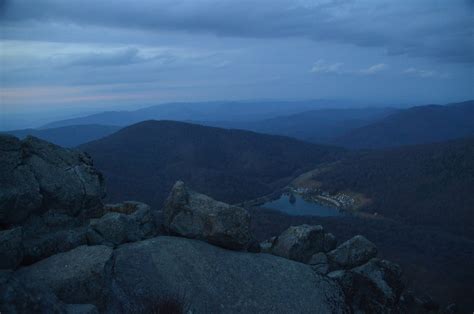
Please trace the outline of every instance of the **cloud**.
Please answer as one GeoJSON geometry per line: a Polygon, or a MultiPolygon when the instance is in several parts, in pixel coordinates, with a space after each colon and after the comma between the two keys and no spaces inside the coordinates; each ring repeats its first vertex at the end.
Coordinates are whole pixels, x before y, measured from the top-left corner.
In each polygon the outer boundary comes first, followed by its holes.
{"type": "Polygon", "coordinates": [[[93,52],[84,54],[70,55],[65,57],[68,59],[67,64],[69,66],[91,66],[95,67],[100,66],[110,66],[127,65],[146,61],[148,60],[138,55],[139,51],[137,48],[127,48],[116,51],[110,52],[93,52]]]}
{"type": "Polygon", "coordinates": [[[326,62],[323,58],[314,63],[310,71],[311,73],[328,74],[336,74],[359,75],[373,75],[385,70],[388,68],[388,65],[383,63],[376,64],[364,69],[357,70],[353,70],[343,69],[344,64],[342,62],[330,63],[326,62]]]}
{"type": "Polygon", "coordinates": [[[376,64],[371,66],[366,69],[360,70],[360,73],[363,74],[368,75],[372,75],[380,72],[383,71],[389,67],[385,64],[381,63],[380,64],[376,64]]]}
{"type": "Polygon", "coordinates": [[[25,27],[28,22],[74,24],[87,26],[98,25],[115,28],[132,29],[142,29],[153,32],[172,31],[213,34],[219,36],[255,38],[282,38],[291,37],[304,38],[319,42],[343,43],[364,47],[382,48],[388,55],[403,55],[430,58],[446,62],[474,63],[474,45],[472,38],[474,27],[471,14],[472,8],[468,1],[461,0],[443,1],[419,0],[408,3],[385,0],[317,0],[313,1],[299,0],[239,0],[125,0],[119,1],[113,0],[36,0],[34,7],[29,0],[4,0],[0,15],[3,24],[25,27]]]}
{"type": "Polygon", "coordinates": [[[320,59],[314,63],[310,71],[311,73],[334,74],[340,74],[344,72],[341,69],[343,65],[344,64],[339,62],[333,63],[331,64],[322,59],[320,59]]]}
{"type": "Polygon", "coordinates": [[[434,70],[420,69],[412,67],[410,67],[403,71],[403,73],[409,75],[422,78],[447,78],[450,76],[447,74],[443,74],[438,72],[434,70]]]}

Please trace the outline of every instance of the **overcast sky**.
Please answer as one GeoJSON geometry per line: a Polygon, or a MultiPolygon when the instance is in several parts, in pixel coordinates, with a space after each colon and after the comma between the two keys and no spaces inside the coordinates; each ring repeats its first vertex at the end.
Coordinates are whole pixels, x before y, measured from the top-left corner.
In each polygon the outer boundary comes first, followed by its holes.
{"type": "Polygon", "coordinates": [[[294,99],[333,98],[359,100],[374,104],[399,104],[442,103],[474,98],[473,79],[474,59],[473,20],[474,0],[161,0],[0,0],[0,51],[1,81],[0,100],[3,114],[20,112],[100,110],[108,108],[129,108],[171,101],[233,100],[244,99],[294,99]]]}

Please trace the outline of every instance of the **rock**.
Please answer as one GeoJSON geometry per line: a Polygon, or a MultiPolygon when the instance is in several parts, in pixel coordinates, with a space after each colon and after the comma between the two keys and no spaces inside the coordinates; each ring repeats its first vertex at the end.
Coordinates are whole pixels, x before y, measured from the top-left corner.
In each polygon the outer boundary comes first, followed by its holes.
{"type": "Polygon", "coordinates": [[[323,243],[323,252],[328,252],[332,250],[336,247],[337,241],[336,237],[331,233],[325,233],[325,235],[323,243]]]}
{"type": "Polygon", "coordinates": [[[313,255],[310,259],[308,263],[312,268],[315,271],[321,274],[326,274],[329,272],[330,268],[329,262],[326,254],[321,252],[313,255]]]}
{"type": "Polygon", "coordinates": [[[105,194],[104,181],[101,174],[93,168],[91,159],[84,153],[72,150],[65,149],[33,137],[28,137],[21,141],[14,137],[4,135],[0,135],[0,224],[9,224],[20,223],[33,213],[38,214],[42,213],[45,209],[49,209],[75,216],[79,214],[90,215],[102,207],[101,201],[105,194]]]}
{"type": "Polygon", "coordinates": [[[0,272],[0,313],[19,313],[17,314],[41,313],[47,314],[52,313],[65,313],[65,305],[57,298],[55,294],[48,289],[44,289],[35,285],[28,281],[22,281],[15,276],[10,272],[0,272]]]}
{"type": "Polygon", "coordinates": [[[14,136],[0,134],[0,224],[8,224],[20,222],[27,218],[29,214],[40,210],[43,199],[38,182],[30,170],[29,166],[25,164],[23,156],[22,142],[14,136]]]}
{"type": "Polygon", "coordinates": [[[388,304],[383,294],[375,285],[374,283],[367,278],[357,273],[355,273],[349,270],[338,270],[328,274],[328,277],[337,281],[343,289],[346,297],[346,302],[350,307],[352,313],[392,313],[396,308],[393,304],[388,304]]]}
{"type": "Polygon", "coordinates": [[[454,314],[458,313],[458,308],[457,304],[453,303],[451,304],[450,304],[444,308],[442,313],[445,314],[454,314]]]}
{"type": "Polygon", "coordinates": [[[352,270],[352,272],[357,273],[371,280],[383,294],[387,304],[396,304],[399,300],[402,291],[404,286],[402,280],[401,281],[402,273],[401,268],[397,264],[381,259],[373,258],[367,263],[352,270]]]}
{"type": "Polygon", "coordinates": [[[103,207],[106,211],[122,213],[123,214],[131,214],[141,209],[150,210],[150,206],[144,203],[133,201],[126,201],[121,203],[115,204],[107,204],[103,207]]]}
{"type": "Polygon", "coordinates": [[[194,192],[187,189],[182,181],[178,181],[174,186],[165,204],[164,211],[164,220],[165,228],[172,233],[189,238],[200,239],[219,246],[230,249],[244,249],[251,243],[252,238],[250,231],[250,216],[246,210],[240,207],[232,206],[222,202],[217,201],[205,195],[194,192]]]}
{"type": "Polygon", "coordinates": [[[323,227],[319,225],[316,226],[304,225],[298,226],[291,226],[279,236],[278,236],[273,245],[272,254],[305,263],[307,263],[313,255],[319,252],[326,252],[334,248],[336,243],[333,235],[324,231],[323,227]]]}
{"type": "Polygon", "coordinates": [[[98,308],[91,304],[69,304],[67,305],[66,306],[66,313],[69,314],[97,314],[99,313],[98,308]]]}
{"type": "Polygon", "coordinates": [[[343,289],[346,296],[346,303],[350,305],[354,313],[390,313],[399,308],[399,301],[403,286],[401,279],[401,273],[400,269],[397,265],[384,260],[376,259],[372,259],[367,263],[351,270],[340,270],[334,271],[328,274],[329,277],[337,281],[343,289]]]}
{"type": "Polygon", "coordinates": [[[18,270],[18,276],[23,280],[34,284],[45,289],[51,289],[61,301],[72,304],[81,303],[90,303],[99,307],[104,306],[107,292],[106,284],[110,274],[111,266],[112,249],[106,246],[81,246],[67,252],[57,254],[27,267],[18,270]]]}
{"type": "Polygon", "coordinates": [[[40,234],[37,236],[25,239],[24,244],[24,262],[27,264],[31,264],[58,253],[65,252],[87,243],[86,232],[86,228],[75,228],[75,229],[55,231],[55,232],[40,234]]]}
{"type": "Polygon", "coordinates": [[[90,229],[87,234],[88,242],[93,245],[98,244],[104,244],[112,246],[127,242],[129,238],[129,234],[135,234],[137,231],[135,226],[131,224],[130,220],[126,215],[114,212],[110,212],[99,219],[93,219],[90,223],[90,229]]]}
{"type": "Polygon", "coordinates": [[[19,266],[23,258],[23,236],[22,227],[1,231],[0,232],[0,269],[14,269],[19,266]]]}
{"type": "Polygon", "coordinates": [[[184,295],[191,313],[347,313],[342,290],[333,280],[317,274],[307,265],[267,254],[256,254],[222,249],[200,241],[175,237],[162,236],[121,246],[115,251],[115,262],[112,275],[114,283],[113,290],[114,299],[107,312],[127,312],[140,306],[144,300],[158,300],[164,296],[184,295]]]}
{"type": "Polygon", "coordinates": [[[145,206],[135,207],[135,211],[122,211],[130,214],[126,214],[117,212],[110,212],[99,219],[92,219],[89,226],[90,226],[87,236],[89,244],[103,244],[111,246],[116,246],[123,243],[138,241],[156,235],[158,230],[155,224],[155,218],[153,215],[149,206],[141,203],[137,203],[145,206]]]}
{"type": "MultiPolygon", "coordinates": [[[[430,297],[426,295],[418,296],[412,291],[404,291],[400,298],[399,305],[400,313],[406,313],[427,314],[431,313],[448,314],[448,313],[453,314],[457,313],[456,311],[450,312],[447,308],[443,310],[439,311],[439,305],[434,302],[430,297]]],[[[457,310],[454,307],[453,310],[457,310]]]]}
{"type": "Polygon", "coordinates": [[[348,269],[359,266],[365,263],[377,255],[377,249],[375,245],[364,237],[360,235],[358,235],[345,242],[335,249],[328,253],[328,257],[330,262],[334,264],[333,268],[340,269],[348,269]]]}
{"type": "Polygon", "coordinates": [[[271,254],[272,249],[275,241],[276,239],[276,237],[273,237],[269,239],[261,242],[260,245],[260,252],[265,253],[271,254]]]}

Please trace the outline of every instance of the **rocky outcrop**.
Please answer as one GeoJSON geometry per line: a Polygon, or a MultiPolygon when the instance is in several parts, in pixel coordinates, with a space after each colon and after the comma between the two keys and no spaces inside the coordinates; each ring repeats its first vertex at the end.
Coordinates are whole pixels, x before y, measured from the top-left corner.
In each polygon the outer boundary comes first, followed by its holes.
{"type": "Polygon", "coordinates": [[[87,236],[89,244],[103,244],[113,246],[128,242],[133,242],[145,239],[155,235],[158,228],[156,224],[155,218],[149,206],[145,204],[137,202],[124,202],[126,203],[106,206],[106,210],[112,210],[100,218],[91,220],[87,236]]]}
{"type": "Polygon", "coordinates": [[[333,267],[337,269],[348,269],[356,267],[361,265],[369,261],[369,260],[377,255],[377,249],[375,245],[364,237],[360,235],[358,235],[345,242],[332,251],[327,254],[330,261],[334,265],[333,267]]]}
{"type": "Polygon", "coordinates": [[[315,273],[324,275],[338,283],[344,292],[346,303],[352,313],[388,313],[400,311],[402,307],[400,301],[401,293],[403,288],[401,271],[398,265],[375,258],[377,254],[377,249],[375,245],[364,237],[359,235],[350,239],[336,247],[336,239],[332,234],[325,232],[322,226],[299,225],[301,226],[291,226],[280,235],[275,238],[265,241],[260,244],[263,252],[269,253],[308,264],[315,273]]]}
{"type": "Polygon", "coordinates": [[[332,234],[325,232],[322,226],[299,225],[301,226],[291,226],[279,236],[275,240],[272,246],[271,251],[272,254],[305,263],[307,263],[314,254],[321,252],[327,252],[333,249],[336,244],[336,239],[332,234]]]}
{"type": "Polygon", "coordinates": [[[312,269],[318,273],[322,274],[326,274],[330,271],[330,266],[329,261],[326,254],[322,252],[321,252],[314,254],[310,259],[308,263],[312,268],[312,269]]]}
{"type": "Polygon", "coordinates": [[[250,231],[250,217],[248,213],[245,209],[238,207],[229,205],[215,200],[207,196],[187,189],[182,181],[178,181],[174,186],[166,202],[164,209],[164,222],[165,228],[172,233],[189,238],[200,239],[225,248],[234,249],[245,249],[252,243],[252,237],[250,231]]]}
{"type": "Polygon", "coordinates": [[[111,259],[113,251],[110,247],[104,246],[81,246],[64,253],[60,253],[43,260],[28,267],[23,268],[18,271],[18,276],[20,280],[27,281],[46,290],[50,289],[61,301],[74,304],[79,303],[91,303],[100,306],[104,306],[107,292],[106,284],[110,275],[111,267],[111,259]]]}
{"type": "Polygon", "coordinates": [[[113,312],[128,311],[138,307],[141,302],[148,299],[156,300],[162,295],[177,295],[184,293],[192,313],[347,313],[342,290],[333,280],[317,274],[307,265],[267,254],[256,254],[226,250],[199,241],[173,237],[158,237],[152,239],[122,246],[116,250],[113,272],[115,301],[109,311],[113,312]]]}
{"type": "Polygon", "coordinates": [[[101,201],[104,196],[104,184],[102,175],[93,168],[91,159],[85,154],[77,151],[65,149],[33,137],[28,137],[21,141],[13,136],[0,135],[0,152],[2,156],[2,162],[0,166],[0,224],[4,225],[23,222],[32,214],[40,214],[48,209],[66,213],[72,216],[83,215],[93,215],[96,210],[102,207],[101,201]]]}
{"type": "Polygon", "coordinates": [[[22,261],[24,252],[23,247],[23,232],[21,227],[10,229],[11,230],[0,231],[0,269],[12,269],[17,267],[22,261]]]}
{"type": "Polygon", "coordinates": [[[65,313],[66,311],[65,306],[50,289],[44,289],[35,285],[28,281],[21,280],[11,272],[4,271],[0,273],[0,313],[65,313]]]}
{"type": "Polygon", "coordinates": [[[346,296],[346,303],[350,304],[351,308],[353,312],[370,313],[388,313],[392,311],[400,309],[400,298],[403,287],[401,279],[401,271],[398,265],[385,260],[373,259],[367,263],[351,270],[340,270],[329,273],[328,277],[335,279],[340,284],[344,291],[346,296]]]}

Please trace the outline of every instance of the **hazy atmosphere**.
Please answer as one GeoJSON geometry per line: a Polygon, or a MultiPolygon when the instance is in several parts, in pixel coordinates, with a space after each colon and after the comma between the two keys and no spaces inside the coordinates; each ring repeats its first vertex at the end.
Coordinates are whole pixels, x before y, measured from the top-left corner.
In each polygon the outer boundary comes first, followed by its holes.
{"type": "Polygon", "coordinates": [[[48,114],[77,113],[136,107],[173,101],[281,99],[345,99],[377,105],[444,103],[473,98],[472,79],[474,61],[473,36],[473,2],[468,0],[440,1],[319,0],[225,1],[217,0],[141,1],[44,0],[32,2],[25,0],[1,0],[0,5],[0,60],[2,69],[0,98],[2,114],[35,113],[48,114]]]}

